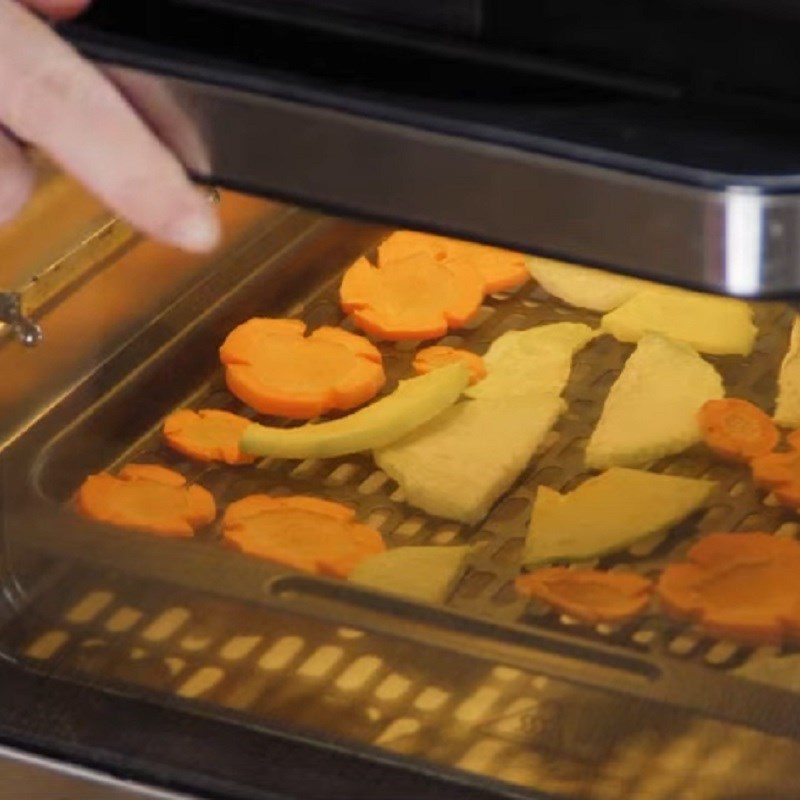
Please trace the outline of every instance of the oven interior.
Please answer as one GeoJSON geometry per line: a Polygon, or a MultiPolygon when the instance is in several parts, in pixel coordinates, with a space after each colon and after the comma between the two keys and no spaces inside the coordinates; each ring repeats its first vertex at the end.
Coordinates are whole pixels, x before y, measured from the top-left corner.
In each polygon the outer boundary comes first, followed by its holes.
{"type": "MultiPolygon", "coordinates": [[[[408,505],[399,489],[366,454],[327,460],[261,460],[251,466],[200,465],[169,450],[160,437],[163,418],[177,407],[216,408],[256,416],[226,390],[216,353],[227,332],[251,316],[287,316],[352,330],[336,299],[342,271],[361,254],[370,255],[391,230],[223,192],[221,206],[228,231],[225,247],[212,260],[181,262],[177,255],[131,235],[100,259],[91,248],[74,280],[36,310],[46,336],[40,350],[22,348],[6,330],[0,356],[23,398],[8,393],[2,472],[3,589],[0,652],[14,668],[38,677],[46,730],[49,686],[67,687],[58,715],[85,686],[122,700],[176,710],[180,719],[222,719],[237,729],[295,742],[436,778],[455,788],[504,796],[613,798],[798,797],[800,650],[791,645],[750,647],[705,636],[652,610],[632,624],[585,626],[516,595],[514,584],[536,487],[570,490],[587,477],[582,452],[610,387],[633,348],[603,335],[576,356],[565,396],[569,406],[526,471],[480,525],[468,526],[434,518],[408,505]],[[312,495],[352,505],[360,518],[380,530],[388,546],[477,544],[444,606],[426,606],[287,570],[225,549],[216,524],[189,541],[172,541],[89,523],[71,510],[71,498],[86,475],[134,462],[163,464],[210,490],[220,508],[252,492],[312,495]]],[[[651,467],[660,473],[713,478],[718,485],[709,508],[677,527],[583,566],[628,569],[650,577],[678,558],[705,532],[759,530],[794,538],[800,531],[795,511],[765,503],[745,467],[723,463],[699,446],[651,467]]],[[[439,341],[483,353],[501,333],[553,322],[579,321],[596,328],[600,315],[560,303],[531,280],[517,290],[489,296],[472,322],[439,341]]],[[[710,357],[729,393],[770,410],[794,312],[786,303],[753,304],[759,335],[750,357],[710,357]]],[[[409,371],[416,343],[380,343],[391,390],[409,371]]],[[[385,783],[380,796],[401,797],[402,785],[385,783]]],[[[326,786],[308,784],[306,797],[325,797],[326,786]]],[[[137,754],[154,757],[153,747],[136,740],[137,754]]]]}

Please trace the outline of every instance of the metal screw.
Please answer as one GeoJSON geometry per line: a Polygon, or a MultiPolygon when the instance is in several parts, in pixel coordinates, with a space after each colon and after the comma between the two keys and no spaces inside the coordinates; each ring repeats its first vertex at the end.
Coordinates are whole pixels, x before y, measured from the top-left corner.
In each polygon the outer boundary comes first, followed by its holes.
{"type": "Polygon", "coordinates": [[[40,326],[25,316],[22,310],[21,296],[14,292],[0,293],[0,321],[10,326],[18,342],[27,347],[37,346],[43,340],[43,334],[40,326]]]}

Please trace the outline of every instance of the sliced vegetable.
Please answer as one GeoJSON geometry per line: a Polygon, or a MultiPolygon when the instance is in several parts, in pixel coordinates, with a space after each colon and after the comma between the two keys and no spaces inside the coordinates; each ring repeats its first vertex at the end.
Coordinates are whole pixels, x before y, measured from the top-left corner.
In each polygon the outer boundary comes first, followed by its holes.
{"type": "Polygon", "coordinates": [[[243,451],[251,454],[284,458],[328,458],[385,446],[411,432],[455,403],[468,384],[469,376],[467,368],[461,363],[455,363],[421,376],[401,382],[393,393],[350,415],[336,420],[310,424],[290,429],[253,425],[246,429],[240,444],[243,451]]]}
{"type": "Polygon", "coordinates": [[[528,257],[527,267],[532,276],[546,292],[570,305],[602,312],[610,311],[616,308],[639,292],[655,285],[649,282],[592,268],[570,264],[540,257],[528,257]]]}
{"type": "Polygon", "coordinates": [[[559,323],[505,334],[495,341],[485,359],[488,376],[465,393],[472,398],[463,400],[409,435],[375,452],[376,461],[383,470],[401,485],[408,502],[432,514],[473,524],[481,520],[501,495],[510,488],[527,466],[566,406],[560,395],[569,377],[573,354],[584,346],[595,335],[589,326],[572,323],[559,323]]]}
{"type": "Polygon", "coordinates": [[[120,479],[132,481],[137,480],[147,480],[166,485],[176,487],[181,487],[185,486],[187,482],[184,476],[178,472],[156,464],[138,464],[134,463],[123,466],[117,475],[120,479]]]}
{"type": "Polygon", "coordinates": [[[303,571],[345,579],[363,559],[383,551],[385,546],[380,533],[373,528],[355,521],[355,511],[345,506],[311,497],[273,497],[266,495],[253,495],[231,504],[224,515],[222,523],[224,540],[243,553],[303,571]]]}
{"type": "Polygon", "coordinates": [[[779,644],[787,638],[796,639],[800,633],[800,546],[794,539],[781,538],[765,533],[720,533],[706,536],[690,549],[685,563],[672,564],[663,571],[657,586],[657,593],[664,611],[675,618],[694,621],[708,635],[729,638],[747,644],[779,644]]]}
{"type": "Polygon", "coordinates": [[[800,483],[794,482],[780,485],[773,490],[774,497],[779,503],[785,506],[796,509],[800,508],[800,483]]]}
{"type": "Polygon", "coordinates": [[[163,432],[165,440],[169,446],[189,457],[205,462],[218,461],[233,465],[252,463],[256,457],[242,453],[239,447],[239,441],[243,432],[251,423],[249,419],[228,412],[210,409],[193,410],[181,409],[169,415],[164,421],[163,432]]]}
{"type": "Polygon", "coordinates": [[[355,510],[343,504],[310,496],[298,495],[275,497],[263,494],[257,494],[245,497],[231,504],[227,509],[223,519],[224,524],[234,526],[245,521],[250,518],[280,510],[292,509],[318,514],[345,522],[355,521],[356,514],[355,510]]]}
{"type": "Polygon", "coordinates": [[[524,596],[539,599],[559,611],[589,624],[626,622],[640,615],[649,603],[653,587],[650,580],[631,572],[604,572],[596,570],[575,570],[562,567],[552,567],[538,570],[518,577],[515,584],[518,592],[524,596]]]}
{"type": "Polygon", "coordinates": [[[422,232],[407,230],[398,230],[385,239],[378,248],[378,263],[386,263],[403,259],[421,253],[429,254],[436,260],[442,261],[447,258],[448,248],[452,240],[446,237],[422,232]]]}
{"type": "Polygon", "coordinates": [[[216,515],[214,499],[208,491],[198,485],[187,485],[186,479],[178,473],[156,465],[132,464],[123,468],[117,477],[104,473],[89,476],[79,488],[75,504],[82,514],[100,523],[171,537],[190,537],[200,528],[212,522],[216,515]]]}
{"type": "Polygon", "coordinates": [[[754,482],[758,485],[771,490],[783,486],[795,484],[800,484],[800,452],[793,449],[786,452],[774,452],[759,456],[751,460],[750,464],[754,482]]]}
{"type": "Polygon", "coordinates": [[[578,561],[596,557],[627,547],[646,536],[672,527],[702,506],[708,499],[715,486],[714,482],[623,468],[613,468],[586,481],[573,491],[564,495],[544,485],[538,488],[522,562],[529,566],[555,561],[578,561]]]}
{"type": "Polygon", "coordinates": [[[220,349],[220,358],[226,369],[226,381],[231,393],[262,414],[271,414],[297,419],[309,419],[333,410],[349,410],[372,399],[386,382],[380,352],[365,338],[337,328],[322,327],[307,336],[305,322],[291,319],[252,318],[231,332],[220,349]]]}
{"type": "Polygon", "coordinates": [[[701,433],[697,413],[706,401],[724,397],[724,391],[721,376],[688,345],[657,334],[648,334],[641,339],[608,394],[600,418],[589,440],[586,451],[586,465],[597,470],[613,466],[643,466],[656,459],[679,452],[701,440],[701,433]]]}
{"type": "Polygon", "coordinates": [[[569,380],[573,357],[597,335],[589,326],[579,323],[564,322],[537,326],[523,331],[510,331],[500,336],[494,341],[483,359],[487,372],[484,379],[465,393],[470,397],[485,399],[505,399],[516,396],[530,396],[535,394],[560,395],[569,380]]]}
{"type": "Polygon", "coordinates": [[[530,275],[525,266],[525,256],[519,252],[458,240],[451,240],[448,256],[455,264],[464,261],[477,269],[484,280],[484,292],[488,294],[509,290],[522,285],[530,279],[530,275]]]}
{"type": "Polygon", "coordinates": [[[792,449],[800,451],[800,430],[796,430],[788,434],[786,438],[787,442],[792,449]]]}
{"type": "Polygon", "coordinates": [[[340,289],[340,299],[343,310],[351,316],[357,326],[371,334],[390,340],[412,340],[436,338],[445,335],[448,329],[463,326],[474,316],[481,304],[484,294],[484,280],[476,269],[465,263],[454,265],[447,261],[438,261],[431,254],[419,252],[397,260],[382,260],[379,267],[374,267],[364,258],[359,259],[345,273],[340,289]]]}
{"type": "Polygon", "coordinates": [[[791,330],[789,345],[781,364],[778,379],[778,389],[774,417],[777,424],[789,428],[795,428],[800,427],[800,316],[795,316],[791,330]]]}
{"type": "Polygon", "coordinates": [[[448,364],[456,362],[462,362],[467,366],[470,376],[470,385],[476,383],[486,375],[486,370],[482,357],[470,351],[441,345],[422,349],[417,352],[412,362],[412,366],[416,373],[422,375],[448,364]]]}
{"type": "Polygon", "coordinates": [[[484,283],[484,293],[489,294],[515,288],[526,282],[530,277],[526,269],[524,256],[517,252],[444,237],[410,231],[398,231],[390,236],[379,248],[379,263],[397,260],[419,253],[427,253],[440,262],[448,260],[455,265],[465,263],[479,271],[484,283]]]}
{"type": "Polygon", "coordinates": [[[750,464],[754,483],[772,491],[775,497],[781,504],[796,509],[800,508],[800,452],[794,448],[786,452],[773,452],[754,458],[750,464]]]}
{"type": "Polygon", "coordinates": [[[394,549],[365,558],[350,574],[348,579],[358,585],[408,597],[415,600],[433,603],[444,602],[464,567],[471,550],[470,546],[411,546],[394,549]]]}
{"type": "Polygon", "coordinates": [[[751,351],[758,331],[752,321],[753,313],[748,303],[731,298],[713,296],[664,287],[658,287],[638,292],[617,308],[605,315],[601,322],[601,328],[623,342],[638,342],[644,334],[658,333],[688,344],[700,352],[718,355],[748,355],[751,351]]]}
{"type": "Polygon", "coordinates": [[[558,395],[536,394],[530,396],[469,400],[459,402],[407,436],[374,452],[377,465],[400,485],[408,503],[430,514],[474,525],[484,518],[501,495],[511,487],[528,464],[565,408],[565,403],[558,395]]]}
{"type": "Polygon", "coordinates": [[[754,458],[772,452],[779,440],[779,432],[771,418],[755,405],[739,398],[725,398],[706,401],[698,413],[698,420],[704,441],[710,449],[723,458],[735,461],[747,462],[754,458]]]}

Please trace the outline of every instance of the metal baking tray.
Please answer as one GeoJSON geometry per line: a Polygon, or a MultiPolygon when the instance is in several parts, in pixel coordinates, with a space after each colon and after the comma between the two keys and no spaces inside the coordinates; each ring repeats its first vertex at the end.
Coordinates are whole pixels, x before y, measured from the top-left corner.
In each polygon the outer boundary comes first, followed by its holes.
{"type": "MultiPolygon", "coordinates": [[[[291,222],[191,291],[53,409],[4,454],[6,496],[15,498],[5,514],[5,542],[11,570],[33,550],[171,585],[229,597],[278,610],[299,611],[332,624],[345,624],[540,673],[618,694],[644,698],[777,734],[800,737],[800,695],[745,680],[728,672],[746,661],[776,654],[702,638],[688,626],[669,622],[653,612],[629,626],[586,628],[517,597],[512,586],[536,486],[570,489],[584,478],[583,447],[610,387],[632,348],[603,336],[577,355],[565,396],[570,405],[537,457],[482,525],[470,527],[430,517],[406,504],[396,484],[379,471],[368,454],[321,461],[263,461],[249,468],[196,464],[162,446],[159,429],[163,417],[177,406],[216,407],[254,416],[226,391],[216,355],[220,342],[235,325],[256,314],[300,316],[311,325],[347,323],[337,305],[340,272],[360,253],[370,254],[387,230],[296,213],[291,222]],[[252,492],[309,493],[355,505],[360,518],[380,527],[389,547],[428,543],[482,543],[445,606],[428,606],[289,571],[226,549],[215,526],[190,541],[173,541],[106,528],[81,519],[66,506],[86,474],[132,461],[162,463],[211,489],[220,508],[252,492]]],[[[684,552],[701,531],[755,529],[794,535],[798,528],[790,511],[764,505],[743,468],[719,463],[698,449],[655,464],[657,471],[714,478],[720,485],[708,511],[673,530],[599,562],[605,569],[621,566],[651,575],[684,552]]],[[[563,320],[597,323],[598,315],[556,303],[531,282],[516,292],[489,297],[470,326],[440,340],[482,352],[503,332],[563,320]]],[[[728,392],[770,407],[791,316],[788,308],[774,304],[755,308],[760,335],[750,358],[711,358],[724,377],[728,392]]],[[[380,343],[391,388],[408,373],[413,344],[380,343]]]]}

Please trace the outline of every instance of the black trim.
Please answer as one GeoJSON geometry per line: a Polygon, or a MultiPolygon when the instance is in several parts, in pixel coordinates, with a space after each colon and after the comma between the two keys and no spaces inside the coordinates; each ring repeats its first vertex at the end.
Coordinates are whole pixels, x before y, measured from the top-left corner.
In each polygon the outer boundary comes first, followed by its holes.
{"type": "Polygon", "coordinates": [[[302,26],[273,10],[265,20],[232,18],[199,9],[184,15],[171,15],[166,8],[125,18],[115,10],[120,5],[100,2],[89,16],[61,29],[90,58],[191,80],[235,88],[421,129],[713,188],[744,183],[775,191],[790,191],[800,187],[800,103],[794,111],[790,104],[754,115],[753,98],[734,101],[731,94],[689,103],[683,87],[676,83],[650,80],[622,70],[599,69],[540,54],[482,48],[457,40],[338,27],[302,26]]]}

